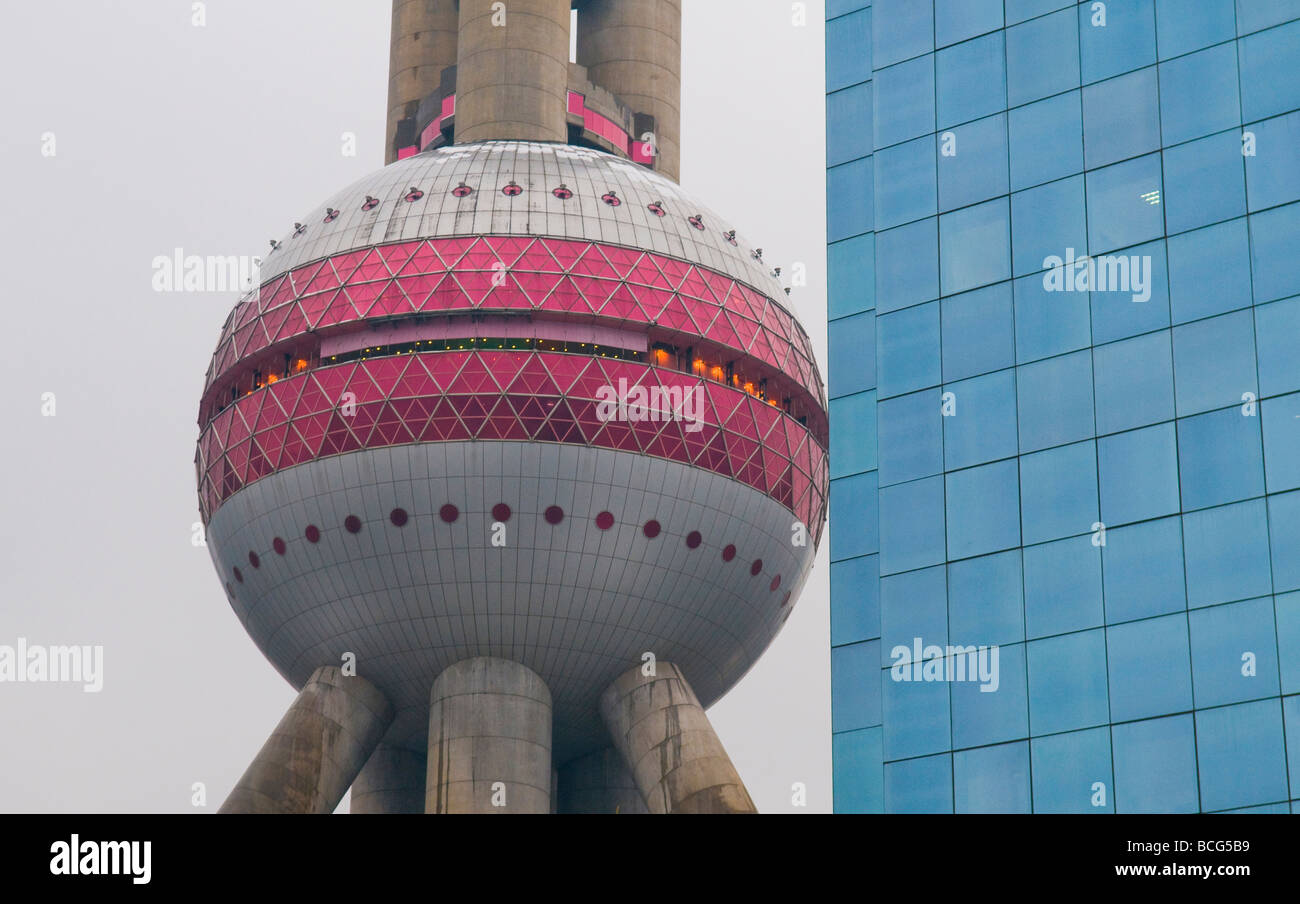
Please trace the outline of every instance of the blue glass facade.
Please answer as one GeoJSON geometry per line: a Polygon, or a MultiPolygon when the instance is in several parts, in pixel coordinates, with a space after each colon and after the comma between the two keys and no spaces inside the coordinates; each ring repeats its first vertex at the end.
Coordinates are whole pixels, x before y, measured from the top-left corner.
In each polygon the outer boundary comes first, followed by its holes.
{"type": "Polygon", "coordinates": [[[834,797],[837,812],[1300,812],[1300,0],[828,0],[826,8],[830,383],[832,427],[831,556],[834,797]]]}

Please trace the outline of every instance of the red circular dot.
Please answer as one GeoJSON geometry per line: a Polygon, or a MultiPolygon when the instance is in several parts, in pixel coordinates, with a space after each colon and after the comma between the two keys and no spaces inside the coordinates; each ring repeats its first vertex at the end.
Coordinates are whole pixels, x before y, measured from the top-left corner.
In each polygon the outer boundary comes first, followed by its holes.
{"type": "Polygon", "coordinates": [[[403,509],[399,507],[392,510],[390,514],[390,520],[393,525],[400,528],[407,524],[408,520],[408,513],[403,509]]]}
{"type": "Polygon", "coordinates": [[[348,515],[344,522],[345,529],[350,533],[355,534],[360,532],[362,527],[362,523],[358,516],[352,515],[348,515]]]}
{"type": "Polygon", "coordinates": [[[547,522],[552,525],[557,525],[561,523],[564,517],[564,511],[558,506],[549,506],[544,513],[544,517],[547,522]]]}
{"type": "Polygon", "coordinates": [[[661,526],[658,521],[653,519],[644,524],[643,531],[646,537],[652,539],[656,538],[661,533],[661,526]]]}
{"type": "Polygon", "coordinates": [[[314,544],[319,542],[321,534],[317,526],[309,524],[305,531],[305,536],[308,541],[314,544]]]}
{"type": "Polygon", "coordinates": [[[233,573],[236,579],[239,583],[243,583],[244,581],[243,575],[239,568],[235,567],[233,570],[233,573]]]}
{"type": "Polygon", "coordinates": [[[761,559],[756,559],[752,564],[750,569],[751,575],[756,576],[762,571],[763,564],[761,559]]]}
{"type": "Polygon", "coordinates": [[[701,545],[702,541],[702,534],[698,531],[692,531],[687,536],[685,541],[688,548],[695,549],[701,545]]]}
{"type": "Polygon", "coordinates": [[[459,518],[459,509],[454,505],[449,503],[442,506],[439,513],[441,520],[448,524],[453,523],[459,518]]]}
{"type": "Polygon", "coordinates": [[[273,539],[273,549],[278,555],[285,556],[287,547],[284,540],[278,537],[273,539]]]}
{"type": "Polygon", "coordinates": [[[255,552],[251,551],[248,554],[248,559],[253,568],[260,568],[260,557],[255,552]]]}
{"type": "Polygon", "coordinates": [[[770,589],[773,593],[778,589],[781,583],[781,575],[777,574],[772,580],[770,584],[770,589]]]}
{"type": "Polygon", "coordinates": [[[602,531],[610,529],[614,524],[615,520],[613,514],[607,511],[602,511],[597,516],[595,520],[596,526],[602,531]]]}
{"type": "Polygon", "coordinates": [[[511,518],[512,512],[511,507],[504,503],[497,503],[492,510],[492,514],[495,521],[500,522],[507,522],[511,518]]]}
{"type": "Polygon", "coordinates": [[[737,550],[734,544],[729,544],[722,550],[722,559],[727,562],[731,561],[735,558],[737,550]]]}

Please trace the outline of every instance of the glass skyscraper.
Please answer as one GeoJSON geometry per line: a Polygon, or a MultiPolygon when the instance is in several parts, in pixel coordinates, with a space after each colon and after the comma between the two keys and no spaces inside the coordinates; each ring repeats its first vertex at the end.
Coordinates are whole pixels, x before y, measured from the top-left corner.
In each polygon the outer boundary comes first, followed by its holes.
{"type": "Polygon", "coordinates": [[[1300,812],[1300,0],[828,0],[826,33],[831,440],[832,666],[835,804],[837,812],[1300,812]]]}

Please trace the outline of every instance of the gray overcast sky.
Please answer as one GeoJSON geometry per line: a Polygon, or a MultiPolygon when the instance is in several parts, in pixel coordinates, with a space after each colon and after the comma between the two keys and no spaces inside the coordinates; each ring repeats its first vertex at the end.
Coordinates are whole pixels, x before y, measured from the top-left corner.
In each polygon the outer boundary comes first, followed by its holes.
{"type": "MultiPolygon", "coordinates": [[[[214,812],[295,696],[247,637],[227,604],[206,550],[191,545],[191,525],[198,520],[193,465],[197,403],[206,366],[235,293],[154,293],[151,261],[178,248],[199,255],[257,254],[326,196],[382,166],[390,16],[389,0],[208,0],[205,27],[193,28],[188,0],[44,0],[0,6],[0,32],[11,35],[0,61],[0,172],[4,173],[0,245],[5,251],[5,390],[1,395],[0,644],[103,644],[105,677],[99,695],[71,685],[0,683],[0,812],[191,812],[191,784],[206,782],[208,812],[214,812]],[[343,132],[358,136],[356,157],[341,154],[343,132]],[[43,393],[55,393],[56,417],[41,416],[43,393]],[[42,135],[54,132],[56,156],[42,157],[42,135]]],[[[793,303],[825,366],[823,3],[782,0],[684,0],[683,186],[765,248],[770,263],[808,265],[808,286],[794,289],[793,303]],[[793,24],[794,8],[806,6],[807,25],[793,24]]],[[[783,632],[752,671],[709,714],[761,811],[790,812],[792,783],[807,784],[809,812],[831,809],[827,545],[824,541],[812,576],[783,632]]]]}

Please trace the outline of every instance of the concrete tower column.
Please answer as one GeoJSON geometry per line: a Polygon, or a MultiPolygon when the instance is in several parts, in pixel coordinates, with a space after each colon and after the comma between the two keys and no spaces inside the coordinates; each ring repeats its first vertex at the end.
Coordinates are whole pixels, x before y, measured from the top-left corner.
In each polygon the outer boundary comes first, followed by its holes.
{"type": "Polygon", "coordinates": [[[222,806],[220,813],[244,813],[331,814],[380,742],[395,716],[394,708],[375,686],[362,677],[347,677],[336,667],[322,667],[315,671],[222,806]]]}
{"type": "Polygon", "coordinates": [[[390,48],[390,76],[385,154],[385,164],[392,163],[396,158],[395,138],[398,122],[416,114],[419,102],[439,88],[441,70],[456,64],[459,24],[455,0],[393,0],[392,25],[390,48]]]}
{"type": "Polygon", "coordinates": [[[607,747],[571,761],[560,770],[558,812],[565,814],[648,814],[649,810],[620,753],[612,747],[607,747]]]}
{"type": "Polygon", "coordinates": [[[352,784],[350,810],[351,814],[422,814],[424,810],[426,771],[426,758],[423,753],[382,744],[374,752],[352,784]]]}
{"type": "Polygon", "coordinates": [[[552,702],[549,690],[539,675],[513,661],[488,657],[478,657],[455,663],[440,674],[431,691],[425,813],[524,813],[543,814],[551,812],[551,786],[552,702]]]}
{"type": "Polygon", "coordinates": [[[590,0],[578,11],[577,62],[586,67],[591,81],[611,92],[634,111],[654,116],[658,153],[656,170],[675,180],[679,179],[681,70],[681,17],[680,0],[590,0]]]}
{"type": "Polygon", "coordinates": [[[493,0],[460,0],[456,104],[456,144],[493,139],[561,142],[567,141],[567,95],[569,48],[570,0],[511,0],[501,10],[493,11],[493,0]]]}
{"type": "Polygon", "coordinates": [[[692,689],[679,669],[670,663],[658,662],[655,677],[645,677],[638,665],[617,678],[602,694],[600,705],[602,718],[652,813],[757,813],[753,803],[692,689]]]}

